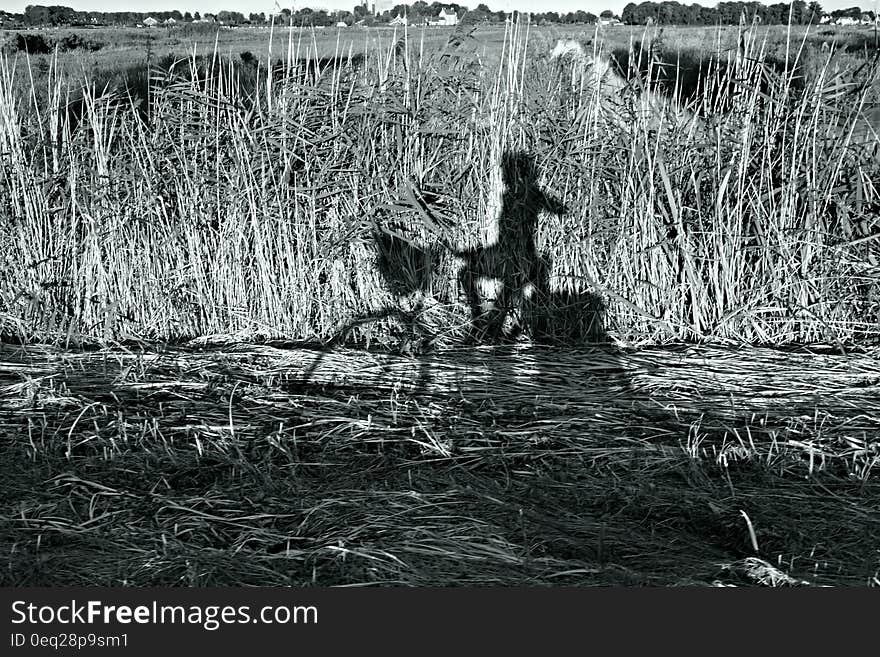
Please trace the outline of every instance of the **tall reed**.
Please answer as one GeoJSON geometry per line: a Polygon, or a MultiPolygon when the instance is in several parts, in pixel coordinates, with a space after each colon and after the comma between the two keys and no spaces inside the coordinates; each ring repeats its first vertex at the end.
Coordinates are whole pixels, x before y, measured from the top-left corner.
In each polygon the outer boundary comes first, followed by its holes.
{"type": "MultiPolygon", "coordinates": [[[[259,65],[209,52],[155,73],[147,115],[125,93],[52,73],[46,78],[49,112],[35,100],[45,92],[14,78],[12,62],[0,59],[0,329],[25,340],[171,339],[217,334],[257,337],[326,338],[351,321],[404,301],[390,292],[377,269],[373,233],[379,224],[417,245],[473,247],[490,239],[500,200],[499,158],[507,150],[531,152],[542,174],[541,185],[566,202],[568,214],[542,216],[537,245],[549,263],[553,290],[596,293],[605,300],[608,331],[619,339],[644,343],[679,339],[765,343],[877,340],[880,281],[876,138],[873,142],[857,119],[877,83],[877,69],[830,53],[821,56],[794,42],[782,71],[766,65],[768,44],[757,27],[743,28],[740,48],[718,53],[706,70],[705,93],[689,107],[701,119],[692,125],[605,121],[596,110],[601,97],[587,88],[573,91],[524,21],[507,28],[502,52],[480,59],[478,43],[461,30],[441,49],[426,48],[420,31],[410,29],[367,51],[361,63],[340,48],[324,69],[303,63],[310,52],[308,36],[290,39],[284,63],[259,65]],[[65,112],[71,87],[82,87],[78,113],[65,112]]],[[[452,259],[443,262],[430,295],[440,310],[433,329],[450,334],[469,320],[452,259]]],[[[651,72],[635,86],[652,87],[651,72]]]]}

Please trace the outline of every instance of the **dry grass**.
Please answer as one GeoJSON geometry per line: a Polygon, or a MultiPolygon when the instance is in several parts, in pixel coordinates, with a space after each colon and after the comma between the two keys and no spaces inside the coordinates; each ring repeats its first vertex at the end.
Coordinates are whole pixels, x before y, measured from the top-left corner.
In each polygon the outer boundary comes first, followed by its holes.
{"type": "Polygon", "coordinates": [[[880,517],[876,509],[880,419],[878,353],[849,354],[680,348],[631,353],[607,350],[568,352],[530,348],[489,348],[453,351],[415,360],[387,354],[227,345],[199,348],[71,353],[43,347],[2,348],[0,366],[3,483],[0,487],[0,542],[4,547],[1,582],[16,585],[288,585],[739,584],[876,585],[880,570],[880,517]]]}
{"type": "MultiPolygon", "coordinates": [[[[85,86],[73,112],[64,110],[71,79],[55,64],[30,92],[20,69],[4,63],[0,77],[0,237],[6,265],[0,277],[0,325],[4,334],[27,340],[74,341],[181,338],[221,333],[253,338],[327,339],[353,321],[406,304],[389,291],[376,265],[375,228],[405,225],[405,239],[426,250],[442,243],[466,249],[482,244],[498,204],[497,164],[503,152],[524,151],[533,157],[541,174],[540,185],[570,208],[564,216],[543,215],[535,245],[545,257],[554,294],[595,294],[605,300],[608,333],[625,342],[649,343],[673,339],[771,344],[876,340],[878,333],[877,141],[865,132],[857,114],[876,100],[876,68],[852,54],[820,51],[794,33],[781,45],[759,30],[745,31],[743,51],[728,50],[720,33],[714,63],[705,73],[704,94],[689,106],[707,120],[697,132],[641,120],[621,105],[622,122],[602,122],[595,93],[573,93],[547,55],[549,35],[518,24],[489,57],[480,41],[460,31],[440,46],[413,30],[398,47],[391,41],[366,47],[364,65],[327,67],[319,76],[303,72],[303,60],[321,54],[305,35],[287,35],[284,63],[273,72],[236,58],[181,61],[152,85],[149,107],[133,108],[120,94],[85,86]],[[434,225],[413,197],[428,198],[434,225]],[[35,99],[54,98],[45,110],[35,99]],[[790,65],[778,66],[781,49],[790,65]]],[[[429,306],[443,311],[437,334],[468,322],[453,263],[440,265],[429,306]]],[[[643,33],[643,43],[664,41],[662,35],[643,33]]],[[[637,85],[653,86],[651,67],[637,85]]],[[[353,332],[363,338],[372,328],[366,323],[353,332]]]]}
{"type": "MultiPolygon", "coordinates": [[[[91,351],[0,344],[0,540],[3,584],[243,585],[248,584],[656,584],[875,585],[878,581],[878,356],[872,345],[879,334],[878,147],[860,127],[857,113],[875,101],[877,70],[869,59],[817,49],[786,33],[781,69],[767,31],[747,30],[742,52],[719,44],[702,94],[688,105],[705,122],[694,132],[638,119],[632,94],[620,101],[624,121],[605,122],[594,89],[574,89],[548,55],[552,38],[520,23],[488,54],[464,31],[435,47],[411,31],[403,43],[367,47],[363,63],[341,56],[317,74],[308,42],[289,38],[280,67],[215,56],[185,60],[155,75],[148,104],[137,107],[121,92],[88,85],[77,92],[64,66],[52,61],[42,78],[6,59],[0,66],[0,335],[20,343],[118,345],[91,351]],[[609,336],[619,344],[664,345],[676,340],[738,344],[826,343],[835,349],[820,352],[670,347],[641,350],[519,345],[460,348],[473,319],[462,296],[461,259],[491,267],[506,254],[484,248],[504,203],[498,164],[511,152],[528,154],[539,173],[529,184],[566,211],[541,215],[527,257],[547,277],[529,309],[547,340],[568,343],[609,336]],[[402,346],[418,338],[435,350],[418,359],[369,350],[278,348],[277,337],[338,345],[346,340],[402,346]],[[117,348],[132,345],[201,336],[188,346],[117,348]]],[[[657,85],[653,63],[633,53],[633,89],[657,85]]]]}

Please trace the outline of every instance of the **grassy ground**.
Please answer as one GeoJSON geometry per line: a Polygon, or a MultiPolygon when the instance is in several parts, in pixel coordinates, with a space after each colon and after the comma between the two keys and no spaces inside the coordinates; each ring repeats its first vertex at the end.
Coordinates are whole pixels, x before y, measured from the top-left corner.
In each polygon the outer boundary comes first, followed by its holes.
{"type": "MultiPolygon", "coordinates": [[[[396,48],[390,31],[352,31],[366,61],[309,72],[282,32],[272,42],[286,62],[272,72],[240,55],[266,53],[268,33],[220,32],[222,64],[209,58],[160,72],[138,107],[123,92],[73,80],[101,69],[192,50],[172,32],[104,35],[108,45],[77,64],[77,55],[4,60],[0,69],[0,323],[0,584],[652,584],[877,585],[880,567],[877,466],[880,261],[877,142],[859,118],[876,101],[878,72],[864,32],[789,34],[784,30],[609,31],[600,38],[607,53],[632,55],[631,88],[608,112],[601,95],[570,84],[576,72],[546,55],[562,31],[518,26],[505,33],[426,31],[396,48]],[[686,48],[712,50],[717,66],[705,70],[701,94],[687,102],[698,122],[652,122],[637,114],[638,87],[663,89],[641,66],[686,48]],[[517,289],[526,275],[534,293],[515,301],[522,330],[501,346],[473,345],[475,291],[486,271],[517,289]],[[657,346],[679,341],[733,345],[834,344],[835,352],[657,346]],[[281,339],[323,341],[323,349],[268,347],[281,339]],[[822,51],[818,38],[840,38],[834,49],[822,51]],[[104,345],[101,350],[66,350],[76,344],[104,345]],[[348,349],[380,342],[390,350],[348,349]]],[[[315,55],[349,52],[332,30],[315,35],[315,55]]]]}
{"type": "Polygon", "coordinates": [[[216,347],[76,353],[41,347],[3,347],[0,353],[0,420],[4,477],[0,486],[0,582],[9,585],[242,585],[246,584],[555,585],[877,585],[880,581],[880,515],[877,510],[880,355],[693,348],[635,351],[486,348],[452,351],[416,360],[376,353],[226,345],[216,347]]]}
{"type": "MultiPolygon", "coordinates": [[[[360,28],[305,30],[273,27],[271,49],[269,42],[269,28],[211,29],[199,25],[180,28],[147,30],[130,28],[102,29],[58,29],[34,31],[0,30],[0,47],[13,54],[17,34],[40,35],[50,48],[58,44],[62,49],[65,39],[75,35],[84,46],[65,52],[65,63],[71,71],[123,69],[169,55],[180,57],[192,56],[193,51],[237,56],[246,51],[283,58],[292,42],[304,53],[326,56],[339,52],[372,52],[406,34],[423,41],[428,49],[437,48],[449,38],[450,30],[443,28],[424,31],[418,28],[360,28]]],[[[539,46],[552,45],[558,38],[599,39],[615,50],[625,50],[633,41],[660,40],[668,50],[708,52],[737,48],[740,30],[736,27],[709,28],[672,26],[658,29],[633,26],[599,29],[595,26],[558,26],[532,26],[532,34],[539,46]]],[[[834,45],[836,49],[856,54],[876,52],[878,46],[873,29],[860,26],[846,27],[831,26],[815,28],[772,26],[758,30],[761,37],[766,37],[773,50],[784,49],[786,42],[800,43],[804,41],[811,46],[834,45]]],[[[499,56],[504,42],[504,28],[500,26],[477,26],[473,32],[481,58],[487,62],[499,56]]]]}

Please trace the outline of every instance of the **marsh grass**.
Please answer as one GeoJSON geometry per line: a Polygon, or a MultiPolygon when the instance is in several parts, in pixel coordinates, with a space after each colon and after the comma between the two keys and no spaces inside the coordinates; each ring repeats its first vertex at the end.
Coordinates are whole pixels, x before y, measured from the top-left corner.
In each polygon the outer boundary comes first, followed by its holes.
{"type": "MultiPolygon", "coordinates": [[[[531,153],[538,165],[541,186],[566,202],[568,214],[542,217],[535,243],[550,265],[551,291],[564,295],[596,294],[604,300],[607,331],[619,340],[643,343],[683,340],[765,343],[874,341],[878,334],[877,143],[858,118],[875,101],[877,66],[842,52],[815,52],[805,36],[787,35],[782,66],[768,65],[768,51],[780,47],[758,28],[740,28],[741,49],[716,49],[713,62],[705,62],[706,90],[687,102],[702,121],[698,130],[666,125],[654,130],[636,119],[611,128],[595,118],[596,93],[571,93],[528,24],[516,24],[505,33],[501,49],[488,57],[466,31],[456,32],[439,48],[414,29],[367,46],[360,62],[339,45],[322,70],[304,62],[325,56],[307,34],[287,32],[282,62],[270,57],[277,40],[248,60],[212,51],[154,68],[146,99],[72,75],[51,58],[42,77],[4,57],[0,69],[0,235],[5,266],[0,277],[0,323],[4,335],[30,341],[173,339],[216,334],[327,340],[354,320],[406,303],[390,290],[377,267],[376,228],[392,230],[417,248],[472,248],[484,243],[499,203],[498,161],[510,149],[531,153]],[[78,111],[67,112],[74,89],[78,111]]],[[[468,320],[452,260],[439,262],[431,293],[432,330],[452,343],[468,320]]],[[[652,88],[657,71],[635,67],[632,85],[652,88]]],[[[363,338],[380,327],[362,323],[352,333],[363,338]]]]}
{"type": "Polygon", "coordinates": [[[285,31],[248,57],[214,48],[168,58],[157,52],[145,97],[127,84],[103,84],[49,56],[42,72],[4,58],[0,74],[0,329],[23,345],[0,344],[0,547],[0,583],[12,585],[878,585],[878,353],[843,346],[876,339],[878,324],[877,151],[856,118],[876,100],[874,62],[835,49],[824,53],[794,34],[783,58],[771,33],[752,28],[717,38],[714,61],[701,61],[653,33],[632,33],[626,48],[631,90],[670,88],[699,120],[689,125],[639,116],[633,92],[618,106],[625,121],[605,122],[594,89],[571,89],[569,72],[546,59],[554,36],[519,23],[491,54],[467,31],[448,33],[440,44],[419,32],[390,33],[361,51],[285,31]],[[535,161],[526,186],[560,202],[527,233],[543,285],[525,306],[535,342],[592,342],[607,336],[644,345],[684,339],[733,343],[838,342],[834,350],[717,349],[705,346],[633,350],[515,345],[459,347],[473,322],[461,289],[462,254],[483,255],[507,204],[504,187],[525,182],[498,169],[511,152],[535,161]],[[432,344],[431,356],[345,349],[343,342],[403,344],[416,338],[432,344]],[[663,72],[669,59],[703,67],[707,81],[692,88],[663,72]],[[115,343],[115,349],[73,350],[35,343],[115,343]],[[138,342],[198,338],[177,347],[139,346],[138,342]],[[335,345],[308,350],[278,337],[335,345]]]}

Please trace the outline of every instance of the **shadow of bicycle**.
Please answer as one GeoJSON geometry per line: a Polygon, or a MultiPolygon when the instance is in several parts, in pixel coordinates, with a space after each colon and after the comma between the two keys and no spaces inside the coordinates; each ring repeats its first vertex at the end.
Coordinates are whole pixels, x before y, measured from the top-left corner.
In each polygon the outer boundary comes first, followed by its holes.
{"type": "Polygon", "coordinates": [[[558,278],[551,277],[553,262],[537,248],[536,239],[541,213],[566,214],[569,208],[540,187],[538,168],[532,155],[522,151],[508,151],[501,156],[500,169],[503,188],[500,210],[485,244],[469,249],[456,248],[441,237],[433,244],[425,245],[408,238],[397,220],[376,224],[373,236],[376,252],[376,270],[393,300],[391,304],[374,313],[351,320],[336,333],[328,344],[344,344],[356,329],[382,321],[398,324],[398,350],[408,354],[425,353],[437,345],[440,334],[458,336],[457,345],[500,345],[528,341],[543,344],[575,345],[608,342],[603,326],[604,307],[600,296],[589,289],[564,289],[558,278]],[[459,298],[451,302],[438,291],[445,286],[438,272],[453,270],[459,298]],[[466,327],[443,325],[444,321],[456,323],[455,314],[447,311],[463,297],[467,311],[466,327]]]}

